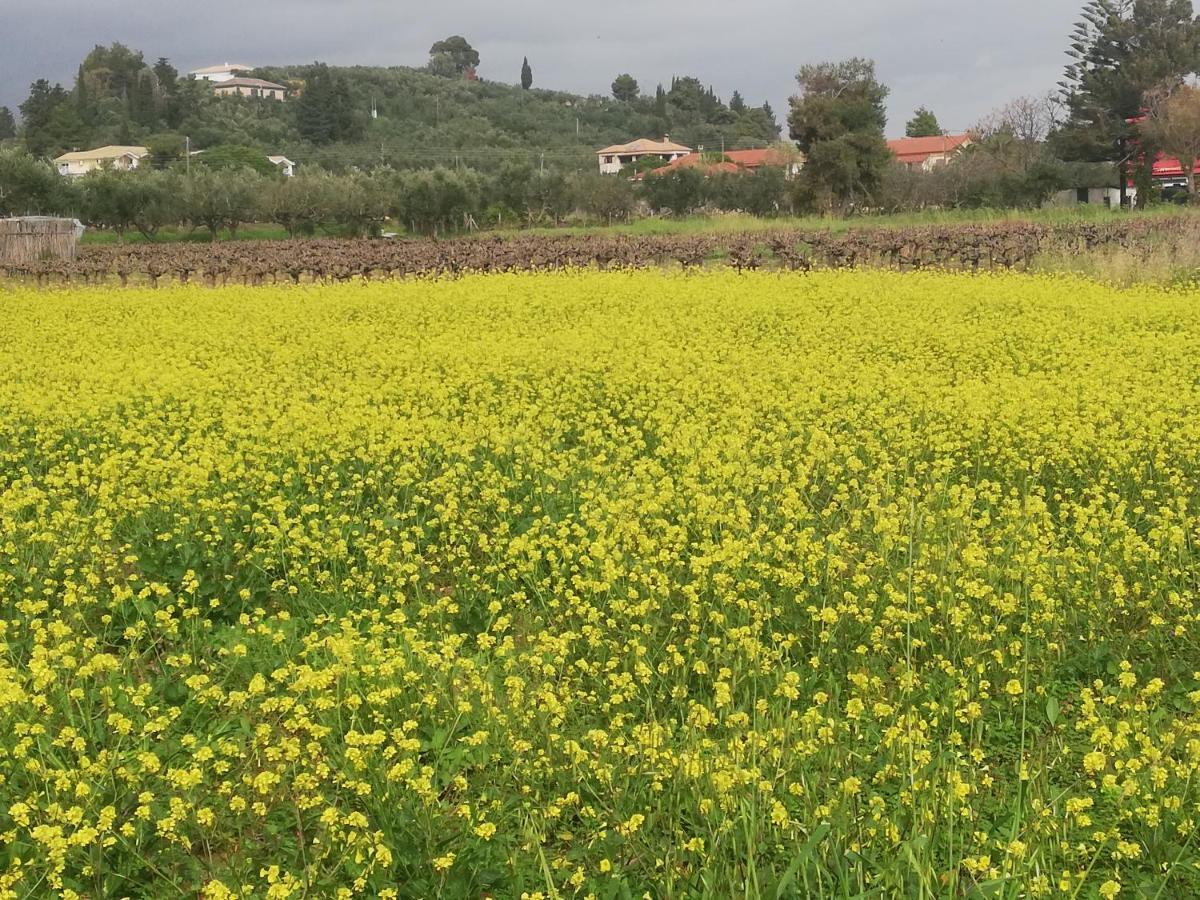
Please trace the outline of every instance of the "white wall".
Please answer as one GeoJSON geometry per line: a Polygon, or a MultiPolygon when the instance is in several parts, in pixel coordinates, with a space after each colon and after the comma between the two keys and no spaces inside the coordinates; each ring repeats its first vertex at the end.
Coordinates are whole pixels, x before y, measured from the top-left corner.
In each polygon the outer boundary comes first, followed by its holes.
{"type": "Polygon", "coordinates": [[[222,72],[220,73],[212,73],[202,74],[195,76],[198,80],[203,80],[216,83],[220,83],[230,80],[237,76],[231,72],[222,72]]]}
{"type": "Polygon", "coordinates": [[[285,91],[276,89],[261,89],[243,86],[235,86],[223,89],[217,88],[213,89],[218,96],[228,96],[239,95],[245,97],[252,97],[277,100],[282,102],[285,98],[285,91]],[[254,94],[257,89],[258,93],[254,94]]]}
{"type": "Polygon", "coordinates": [[[57,169],[60,175],[71,177],[78,177],[102,168],[106,165],[118,170],[127,170],[136,169],[139,164],[139,159],[132,157],[119,157],[119,158],[75,160],[57,164],[57,169]]]}
{"type": "Polygon", "coordinates": [[[601,174],[619,174],[624,167],[645,157],[657,157],[668,163],[689,154],[681,153],[646,153],[611,155],[612,162],[605,162],[610,156],[602,155],[598,156],[601,174]]]}
{"type": "MultiPolygon", "coordinates": [[[[1086,201],[1080,199],[1078,189],[1065,190],[1057,193],[1051,202],[1052,205],[1061,206],[1081,205],[1083,204],[1107,206],[1114,209],[1119,208],[1120,200],[1120,193],[1118,188],[1088,188],[1086,201]]],[[[1127,193],[1130,202],[1135,202],[1137,194],[1136,188],[1129,187],[1127,193]]]]}

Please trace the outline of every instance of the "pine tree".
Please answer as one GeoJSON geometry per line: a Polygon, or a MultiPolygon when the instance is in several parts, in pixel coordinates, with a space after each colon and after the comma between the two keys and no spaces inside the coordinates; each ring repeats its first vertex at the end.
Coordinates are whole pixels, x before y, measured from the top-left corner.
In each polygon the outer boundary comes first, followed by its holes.
{"type": "Polygon", "coordinates": [[[521,87],[525,90],[529,90],[533,83],[533,74],[527,57],[525,57],[523,63],[521,73],[521,87]]]}
{"type": "Polygon", "coordinates": [[[640,87],[636,79],[631,75],[626,73],[618,76],[613,82],[611,88],[614,98],[621,102],[630,103],[638,99],[640,92],[640,87]]]}
{"type": "Polygon", "coordinates": [[[855,58],[844,61],[803,66],[797,77],[801,93],[791,98],[790,135],[807,159],[802,180],[810,195],[810,201],[819,209],[839,208],[844,211],[871,197],[880,186],[892,160],[885,138],[887,87],[878,80],[873,60],[855,58]]]}
{"type": "Polygon", "coordinates": [[[731,98],[729,105],[730,110],[736,113],[740,114],[746,110],[746,105],[744,99],[739,91],[735,90],[731,98]]]}
{"type": "Polygon", "coordinates": [[[0,106],[0,141],[8,140],[16,137],[16,129],[15,120],[12,111],[6,106],[0,106]]]}
{"type": "MultiPolygon", "coordinates": [[[[667,93],[660,83],[656,88],[655,105],[655,115],[661,119],[665,120],[668,116],[667,93]]],[[[675,81],[673,78],[673,86],[675,81]]]]}
{"type": "Polygon", "coordinates": [[[442,75],[451,74],[463,75],[478,68],[480,61],[480,55],[463,36],[455,35],[435,43],[430,50],[430,70],[442,75]]]}
{"type": "Polygon", "coordinates": [[[353,140],[361,135],[364,126],[361,118],[355,114],[353,98],[345,78],[332,72],[325,64],[317,63],[309,72],[303,92],[295,104],[296,125],[301,136],[315,144],[325,144],[343,140],[353,140]]]}
{"type": "MultiPolygon", "coordinates": [[[[1054,149],[1065,159],[1097,162],[1110,161],[1124,167],[1132,155],[1137,128],[1149,92],[1181,84],[1186,76],[1200,70],[1200,29],[1189,0],[1089,0],[1071,37],[1068,53],[1072,60],[1060,85],[1069,118],[1052,138],[1054,149]]],[[[1118,178],[1124,200],[1126,177],[1118,178]]]]}
{"type": "Polygon", "coordinates": [[[911,138],[939,136],[944,133],[934,113],[927,108],[922,106],[916,110],[913,117],[906,125],[906,136],[911,138]]]}
{"type": "Polygon", "coordinates": [[[46,79],[40,79],[31,85],[29,97],[20,105],[23,123],[23,136],[27,147],[34,156],[51,156],[68,149],[73,149],[84,137],[83,130],[72,95],[59,84],[52,86],[46,79]]]}
{"type": "Polygon", "coordinates": [[[168,97],[174,97],[178,91],[178,71],[169,61],[166,57],[159,57],[152,69],[158,80],[160,90],[168,97]]]}

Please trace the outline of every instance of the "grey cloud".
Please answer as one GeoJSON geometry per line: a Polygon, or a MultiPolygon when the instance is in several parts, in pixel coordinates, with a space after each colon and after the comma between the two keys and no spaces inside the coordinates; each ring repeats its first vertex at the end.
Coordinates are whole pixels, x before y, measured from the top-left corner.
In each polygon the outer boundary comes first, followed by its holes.
{"type": "Polygon", "coordinates": [[[131,5],[125,0],[0,0],[0,104],[16,106],[38,76],[69,83],[81,57],[95,44],[120,41],[143,51],[150,60],[164,54],[182,70],[230,60],[252,64],[301,63],[319,59],[337,64],[421,65],[431,42],[450,33],[464,33],[481,52],[483,77],[515,83],[523,56],[529,55],[537,86],[604,94],[616,73],[630,70],[648,89],[676,74],[696,74],[725,97],[737,88],[751,102],[769,101],[782,116],[800,64],[855,55],[875,58],[881,78],[891,87],[889,132],[896,133],[916,105],[930,105],[948,128],[964,129],[1009,98],[1053,89],[1062,71],[1066,39],[1082,0],[1009,0],[1003,4],[959,0],[824,2],[776,0],[695,0],[689,3],[647,3],[643,0],[609,0],[602,4],[540,0],[465,0],[437,3],[385,0],[256,0],[213,4],[159,0],[153,4],[131,5]]]}

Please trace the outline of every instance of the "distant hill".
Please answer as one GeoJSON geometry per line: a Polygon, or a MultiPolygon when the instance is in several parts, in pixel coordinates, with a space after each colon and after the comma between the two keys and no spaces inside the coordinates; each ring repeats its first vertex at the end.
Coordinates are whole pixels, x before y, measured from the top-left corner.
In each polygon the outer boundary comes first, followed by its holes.
{"type": "Polygon", "coordinates": [[[180,77],[165,59],[150,66],[139,52],[117,45],[96,48],[83,62],[74,86],[64,90],[39,81],[23,108],[28,147],[43,156],[80,146],[139,143],[168,150],[186,136],[192,148],[244,144],[327,168],[465,166],[489,171],[511,161],[569,171],[594,165],[595,149],[634,138],[671,136],[673,140],[708,149],[762,147],[778,139],[779,129],[770,107],[748,107],[736,93],[727,103],[695,77],[678,77],[669,85],[624,101],[601,95],[588,96],[439,74],[412,67],[329,67],[319,64],[260,68],[251,75],[290,86],[294,93],[286,102],[213,96],[209,84],[180,77]]]}
{"type": "MultiPolygon", "coordinates": [[[[405,67],[329,67],[329,74],[343,83],[357,121],[355,139],[325,144],[307,143],[297,130],[287,133],[283,151],[330,168],[387,164],[400,168],[442,165],[490,169],[510,160],[569,169],[594,164],[594,150],[638,137],[659,137],[669,133],[673,139],[695,146],[760,147],[779,139],[779,132],[772,113],[756,108],[736,113],[694,79],[679,79],[659,97],[641,97],[628,103],[600,95],[582,96],[565,92],[438,76],[424,70],[405,67]]],[[[295,86],[302,95],[313,72],[313,66],[269,67],[255,71],[257,77],[295,86]]],[[[294,108],[272,109],[272,126],[287,126],[294,108]]],[[[289,101],[285,107],[302,104],[303,96],[289,101]]]]}

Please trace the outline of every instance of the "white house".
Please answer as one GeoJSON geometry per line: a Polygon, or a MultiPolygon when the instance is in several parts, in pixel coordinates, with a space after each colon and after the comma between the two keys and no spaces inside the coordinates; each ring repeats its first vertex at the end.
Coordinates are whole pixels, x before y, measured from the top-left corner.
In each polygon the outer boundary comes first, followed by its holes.
{"type": "Polygon", "coordinates": [[[692,149],[670,141],[668,137],[661,141],[641,139],[622,145],[616,145],[597,151],[601,174],[619,174],[624,167],[645,157],[656,157],[669,163],[693,153],[692,149]]]}
{"type": "Polygon", "coordinates": [[[138,168],[141,160],[149,155],[149,149],[141,146],[107,146],[96,149],[66,153],[53,161],[60,175],[71,177],[77,177],[104,167],[126,171],[138,168]]]}
{"type": "Polygon", "coordinates": [[[191,77],[216,83],[228,81],[237,77],[241,74],[248,73],[253,70],[253,66],[226,63],[222,65],[212,66],[198,69],[188,73],[191,77]]]}
{"type": "Polygon", "coordinates": [[[214,83],[213,91],[216,96],[240,96],[284,101],[288,90],[286,86],[256,78],[238,77],[214,83]]]}
{"type": "MultiPolygon", "coordinates": [[[[1120,191],[1118,186],[1108,186],[1106,187],[1081,187],[1057,192],[1051,202],[1052,205],[1063,206],[1080,204],[1095,205],[1100,205],[1115,209],[1120,208],[1120,191]]],[[[1135,188],[1131,186],[1127,188],[1127,199],[1131,202],[1135,202],[1137,193],[1135,188]]]]}
{"type": "Polygon", "coordinates": [[[266,158],[279,169],[282,175],[286,177],[292,177],[295,173],[295,163],[284,156],[280,155],[270,155],[266,158]]]}

